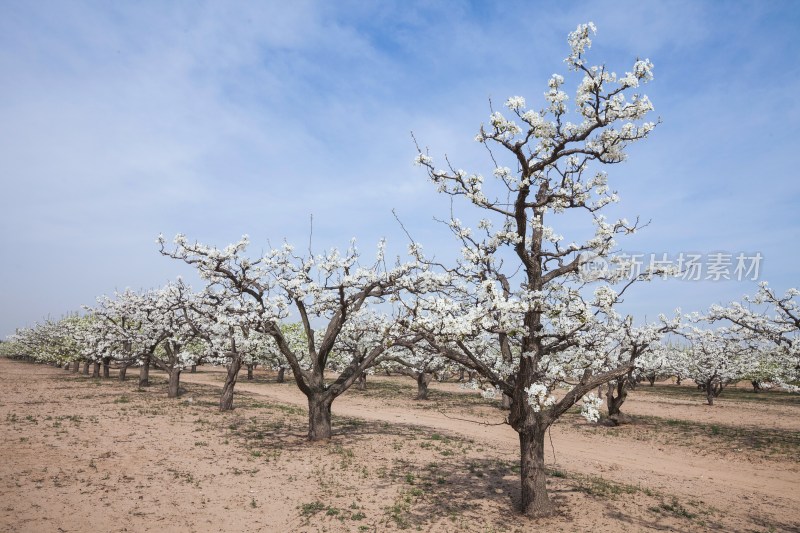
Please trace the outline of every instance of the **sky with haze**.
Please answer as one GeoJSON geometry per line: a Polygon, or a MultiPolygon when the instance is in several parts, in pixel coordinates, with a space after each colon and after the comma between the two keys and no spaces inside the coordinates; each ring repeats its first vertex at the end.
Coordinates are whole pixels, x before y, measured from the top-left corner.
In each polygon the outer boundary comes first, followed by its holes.
{"type": "MultiPolygon", "coordinates": [[[[200,286],[189,267],[159,255],[155,237],[183,233],[201,242],[223,246],[248,233],[253,254],[285,240],[306,248],[313,213],[312,248],[346,247],[352,236],[370,257],[379,238],[387,237],[390,253],[403,254],[408,241],[391,210],[426,251],[447,259],[458,250],[446,228],[433,219],[449,217],[450,205],[413,162],[416,152],[411,132],[438,162],[446,154],[456,167],[490,176],[493,167],[484,148],[473,140],[482,122],[510,96],[523,95],[531,108],[542,108],[549,75],[560,72],[572,97],[580,78],[565,69],[566,35],[580,23],[594,21],[598,30],[588,59],[623,74],[638,56],[653,61],[655,79],[644,88],[662,122],[648,139],[630,148],[628,162],[608,167],[609,182],[622,199],[610,212],[651,222],[647,229],[619,243],[623,251],[647,253],[762,253],[760,277],[780,291],[800,285],[800,183],[795,166],[800,143],[800,54],[797,50],[800,2],[689,1],[485,2],[342,1],[244,2],[77,2],[3,0],[0,7],[0,338],[48,316],[56,318],[115,290],[158,287],[179,275],[200,286]]],[[[622,307],[642,320],[675,310],[696,311],[755,292],[755,282],[666,280],[634,287],[622,307]]],[[[554,228],[569,240],[574,229],[570,220],[554,228]]],[[[455,214],[470,219],[470,206],[455,204],[455,214]]]]}

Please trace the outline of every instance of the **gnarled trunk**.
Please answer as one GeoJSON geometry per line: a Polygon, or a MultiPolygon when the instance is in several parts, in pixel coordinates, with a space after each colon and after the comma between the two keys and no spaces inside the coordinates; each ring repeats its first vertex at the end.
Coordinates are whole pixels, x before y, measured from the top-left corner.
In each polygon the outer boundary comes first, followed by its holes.
{"type": "Polygon", "coordinates": [[[99,378],[100,376],[100,363],[98,362],[94,362],[93,365],[93,370],[92,377],[95,378],[99,378]]]}
{"type": "Polygon", "coordinates": [[[714,399],[720,395],[724,387],[724,383],[720,381],[711,379],[705,385],[705,389],[707,401],[708,405],[713,405],[714,399]]]}
{"type": "Polygon", "coordinates": [[[254,365],[252,364],[248,364],[247,367],[247,380],[253,380],[253,375],[254,365]]]}
{"type": "Polygon", "coordinates": [[[309,440],[314,441],[330,439],[332,434],[331,427],[331,412],[332,398],[325,394],[316,394],[308,396],[309,414],[309,430],[308,434],[309,440]]]}
{"type": "Polygon", "coordinates": [[[511,410],[507,418],[508,422],[518,434],[520,445],[520,480],[521,486],[520,509],[526,516],[539,517],[552,515],[556,510],[548,495],[546,484],[547,473],[545,468],[544,451],[545,436],[550,424],[556,419],[546,412],[536,411],[529,402],[528,385],[535,382],[536,372],[531,360],[523,358],[520,363],[520,368],[514,380],[513,399],[511,410]]]}
{"type": "Polygon", "coordinates": [[[179,395],[179,390],[180,376],[181,370],[173,368],[169,374],[168,398],[177,398],[179,395]]]}
{"type": "Polygon", "coordinates": [[[626,399],[627,393],[622,382],[618,382],[616,387],[611,383],[608,384],[608,390],[606,396],[609,417],[621,414],[621,406],[626,399]],[[614,393],[616,389],[617,394],[615,397],[614,393]]]}
{"type": "Polygon", "coordinates": [[[220,411],[226,411],[233,409],[234,390],[236,383],[238,374],[242,363],[240,357],[234,357],[229,365],[228,364],[226,379],[223,388],[220,400],[220,411]]]}
{"type": "Polygon", "coordinates": [[[286,368],[284,367],[279,367],[277,377],[277,383],[284,383],[285,381],[285,374],[286,368]]]}
{"type": "Polygon", "coordinates": [[[418,400],[428,400],[428,386],[432,378],[430,374],[423,372],[422,373],[418,373],[416,379],[418,387],[418,392],[416,398],[418,400]]]}
{"type": "Polygon", "coordinates": [[[148,354],[144,359],[140,368],[139,380],[138,387],[140,388],[145,387],[150,385],[149,378],[150,361],[150,357],[148,354]]]}
{"type": "Polygon", "coordinates": [[[109,378],[110,376],[110,357],[105,357],[107,358],[103,358],[102,362],[103,370],[103,377],[105,378],[109,378]]]}
{"type": "Polygon", "coordinates": [[[190,373],[196,373],[197,367],[197,365],[191,365],[190,373]]]}
{"type": "Polygon", "coordinates": [[[78,361],[73,361],[72,366],[72,371],[76,373],[78,373],[80,370],[80,362],[78,361]]]}
{"type": "Polygon", "coordinates": [[[359,376],[357,382],[357,390],[366,390],[366,386],[367,378],[366,373],[362,372],[359,376]]]}
{"type": "Polygon", "coordinates": [[[762,391],[762,388],[758,380],[752,380],[751,383],[753,388],[753,392],[757,393],[762,391]]]}
{"type": "Polygon", "coordinates": [[[614,382],[609,382],[607,385],[606,399],[608,411],[608,420],[615,425],[623,424],[631,420],[621,412],[621,407],[627,396],[627,388],[628,380],[623,377],[614,382]]]}
{"type": "Polygon", "coordinates": [[[119,381],[124,381],[126,380],[126,376],[128,365],[129,364],[124,364],[120,367],[119,371],[118,376],[119,381]]]}
{"type": "Polygon", "coordinates": [[[546,486],[546,474],[544,458],[544,441],[547,428],[535,425],[519,432],[521,459],[521,510],[525,515],[535,517],[553,515],[555,508],[549,497],[546,486]]]}
{"type": "Polygon", "coordinates": [[[89,367],[90,363],[87,359],[87,361],[84,361],[82,374],[85,375],[89,375],[89,367]]]}

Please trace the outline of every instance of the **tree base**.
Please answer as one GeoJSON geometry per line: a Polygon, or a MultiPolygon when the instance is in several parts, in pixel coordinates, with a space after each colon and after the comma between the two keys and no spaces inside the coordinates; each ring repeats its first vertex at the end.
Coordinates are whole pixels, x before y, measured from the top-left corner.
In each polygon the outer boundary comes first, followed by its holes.
{"type": "Polygon", "coordinates": [[[525,517],[533,519],[539,519],[550,518],[554,516],[558,515],[558,511],[555,505],[550,504],[549,508],[544,510],[540,509],[533,510],[533,509],[522,513],[525,517]]]}

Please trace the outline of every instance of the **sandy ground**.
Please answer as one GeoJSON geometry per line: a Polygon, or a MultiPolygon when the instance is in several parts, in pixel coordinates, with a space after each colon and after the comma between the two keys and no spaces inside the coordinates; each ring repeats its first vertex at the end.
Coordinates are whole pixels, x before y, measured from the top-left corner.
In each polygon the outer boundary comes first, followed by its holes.
{"type": "Polygon", "coordinates": [[[292,383],[280,384],[260,371],[253,382],[239,381],[236,411],[221,414],[216,408],[222,375],[212,368],[181,376],[186,392],[177,400],[166,399],[166,382],[155,372],[156,384],[138,392],[134,381],[94,380],[59,369],[0,359],[0,441],[4,456],[0,470],[0,531],[382,531],[404,529],[428,531],[643,531],[800,531],[800,403],[797,398],[779,394],[733,395],[710,408],[691,389],[662,386],[633,392],[623,410],[635,416],[638,423],[618,428],[591,425],[572,413],[552,429],[550,489],[561,510],[557,517],[533,521],[516,515],[518,442],[515,432],[502,423],[503,413],[495,405],[453,384],[432,384],[430,402],[413,401],[415,386],[408,377],[370,378],[366,391],[350,391],[333,403],[335,437],[328,443],[306,442],[305,399],[292,383]]]}

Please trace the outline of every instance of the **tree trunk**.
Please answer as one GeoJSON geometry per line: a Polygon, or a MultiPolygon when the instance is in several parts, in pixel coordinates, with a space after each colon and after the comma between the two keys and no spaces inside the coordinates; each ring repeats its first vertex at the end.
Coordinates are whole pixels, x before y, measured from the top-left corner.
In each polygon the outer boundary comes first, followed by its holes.
{"type": "Polygon", "coordinates": [[[621,384],[617,384],[616,388],[611,382],[608,385],[608,390],[606,396],[609,417],[612,417],[621,413],[621,406],[624,402],[627,393],[621,384]],[[616,398],[614,395],[615,388],[617,393],[616,398]]]}
{"type": "Polygon", "coordinates": [[[719,396],[723,390],[725,385],[722,381],[710,381],[706,386],[707,393],[707,397],[709,400],[709,405],[713,405],[713,399],[719,396]]]}
{"type": "Polygon", "coordinates": [[[431,380],[431,375],[424,372],[417,374],[418,393],[415,400],[428,400],[428,385],[431,380]]]}
{"type": "Polygon", "coordinates": [[[124,381],[126,380],[126,376],[128,365],[124,364],[120,367],[119,371],[118,376],[119,381],[124,381]]]}
{"type": "Polygon", "coordinates": [[[252,364],[248,364],[247,367],[247,380],[253,380],[253,373],[254,365],[252,364]]]}
{"type": "Polygon", "coordinates": [[[148,354],[144,359],[140,368],[139,381],[138,387],[141,388],[146,387],[150,385],[149,378],[150,357],[148,354]]]}
{"type": "Polygon", "coordinates": [[[331,439],[331,408],[332,400],[325,395],[321,394],[308,396],[309,412],[309,427],[308,438],[312,441],[331,439]]]}
{"type": "Polygon", "coordinates": [[[547,427],[534,426],[519,433],[521,456],[521,510],[525,515],[533,517],[550,516],[556,511],[548,495],[546,485],[546,474],[544,458],[544,441],[547,427]]]}
{"type": "Polygon", "coordinates": [[[100,363],[98,362],[94,362],[93,365],[93,370],[92,377],[95,378],[99,378],[100,376],[100,363]]]}
{"type": "Polygon", "coordinates": [[[459,382],[463,382],[465,378],[465,370],[466,369],[462,368],[460,369],[459,370],[459,376],[457,381],[459,382]]]}
{"type": "Polygon", "coordinates": [[[761,385],[760,384],[757,380],[752,380],[751,383],[753,388],[753,392],[757,393],[761,391],[762,389],[761,385]]]}
{"type": "Polygon", "coordinates": [[[618,425],[629,422],[629,418],[621,412],[621,407],[627,396],[627,379],[623,377],[614,382],[609,382],[607,385],[606,399],[608,411],[608,420],[614,425],[618,425]]]}
{"type": "Polygon", "coordinates": [[[71,363],[67,362],[63,364],[63,369],[69,371],[70,369],[70,364],[71,363]]]}
{"type": "Polygon", "coordinates": [[[190,373],[196,373],[197,367],[197,365],[192,365],[191,368],[190,373]]]}
{"type": "Polygon", "coordinates": [[[676,385],[680,386],[682,382],[682,376],[678,375],[676,377],[676,385]]]}
{"type": "Polygon", "coordinates": [[[179,395],[179,390],[180,376],[181,370],[177,369],[172,369],[169,375],[168,398],[177,398],[179,395]]]}
{"type": "Polygon", "coordinates": [[[233,410],[234,390],[242,362],[240,357],[234,357],[228,367],[226,378],[220,400],[220,411],[226,411],[233,410]]]}
{"type": "Polygon", "coordinates": [[[357,382],[357,390],[361,390],[362,391],[366,390],[366,388],[367,378],[366,373],[362,372],[359,376],[357,382]]]}
{"type": "Polygon", "coordinates": [[[80,362],[78,361],[74,361],[72,364],[72,368],[73,372],[78,373],[80,370],[80,362]]]}
{"type": "Polygon", "coordinates": [[[90,363],[87,359],[87,361],[84,361],[83,368],[83,375],[89,375],[89,367],[90,363]]]}
{"type": "Polygon", "coordinates": [[[714,401],[714,398],[718,396],[721,390],[717,390],[717,385],[712,378],[704,383],[704,392],[705,390],[708,405],[713,405],[714,401]]]}
{"type": "Polygon", "coordinates": [[[650,386],[653,387],[656,380],[656,376],[654,375],[648,375],[647,378],[648,381],[650,386]]]}
{"type": "Polygon", "coordinates": [[[284,383],[285,381],[285,374],[286,368],[284,367],[279,367],[277,377],[277,383],[284,383]]]}
{"type": "Polygon", "coordinates": [[[110,359],[110,357],[103,358],[102,364],[103,366],[103,378],[109,378],[110,376],[110,359]]]}

